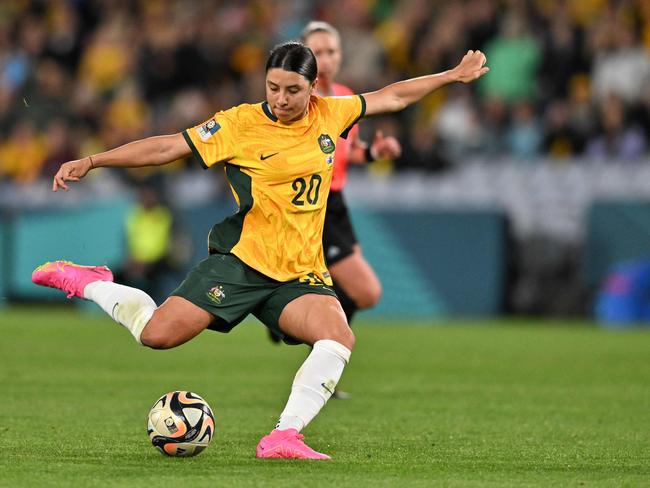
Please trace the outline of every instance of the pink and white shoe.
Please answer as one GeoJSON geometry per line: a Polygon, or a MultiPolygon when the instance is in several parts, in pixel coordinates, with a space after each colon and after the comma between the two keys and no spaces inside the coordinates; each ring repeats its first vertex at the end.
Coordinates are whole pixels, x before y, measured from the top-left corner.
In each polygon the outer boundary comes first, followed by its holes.
{"type": "Polygon", "coordinates": [[[90,283],[97,281],[113,281],[113,275],[110,269],[105,266],[82,266],[68,261],[58,260],[60,261],[48,262],[36,268],[32,274],[32,280],[35,284],[59,289],[67,293],[67,298],[71,298],[74,296],[85,299],[84,294],[84,288],[90,283]]]}
{"type": "Polygon", "coordinates": [[[263,458],[302,459],[310,459],[327,460],[332,459],[328,455],[317,452],[308,446],[303,442],[304,436],[295,429],[280,430],[276,429],[266,436],[261,439],[256,450],[256,458],[263,458]]]}

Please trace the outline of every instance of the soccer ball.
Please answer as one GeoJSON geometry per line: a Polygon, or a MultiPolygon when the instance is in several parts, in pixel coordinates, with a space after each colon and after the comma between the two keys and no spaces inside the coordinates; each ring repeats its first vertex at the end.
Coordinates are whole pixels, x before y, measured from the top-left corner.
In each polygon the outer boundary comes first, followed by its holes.
{"type": "Polygon", "coordinates": [[[196,455],[203,451],[210,443],[214,433],[214,417],[211,409],[205,400],[195,393],[187,391],[174,391],[165,394],[157,400],[151,409],[148,416],[148,435],[153,445],[163,453],[172,456],[182,456],[187,457],[196,455]]]}

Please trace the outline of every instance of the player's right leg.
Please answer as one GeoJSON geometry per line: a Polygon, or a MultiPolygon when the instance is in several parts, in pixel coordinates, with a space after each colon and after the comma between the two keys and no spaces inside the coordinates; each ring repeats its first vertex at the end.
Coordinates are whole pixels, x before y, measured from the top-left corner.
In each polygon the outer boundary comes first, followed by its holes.
{"type": "Polygon", "coordinates": [[[211,314],[181,297],[170,297],[161,307],[157,307],[152,298],[142,290],[115,283],[111,271],[105,266],[83,266],[65,261],[56,261],[39,266],[32,274],[32,281],[39,285],[60,289],[68,293],[68,299],[74,296],[94,301],[117,322],[127,328],[139,343],[154,348],[168,348],[177,346],[191,339],[207,327],[214,318],[211,314]]]}
{"type": "Polygon", "coordinates": [[[294,340],[312,346],[312,350],[295,376],[287,403],[274,430],[268,435],[262,438],[257,448],[256,455],[261,458],[329,459],[329,457],[312,449],[303,442],[300,432],[320,411],[332,395],[345,367],[349,360],[355,341],[354,335],[348,324],[339,302],[328,287],[311,287],[304,285],[287,284],[285,288],[267,301],[265,309],[256,315],[269,327],[277,328],[278,332],[294,340]]]}

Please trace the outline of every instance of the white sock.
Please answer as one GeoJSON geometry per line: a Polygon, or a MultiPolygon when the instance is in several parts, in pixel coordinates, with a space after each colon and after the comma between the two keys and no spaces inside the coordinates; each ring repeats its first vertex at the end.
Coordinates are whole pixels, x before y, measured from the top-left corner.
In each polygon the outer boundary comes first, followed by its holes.
{"type": "Polygon", "coordinates": [[[352,351],[334,340],[320,340],[315,343],[311,352],[295,376],[290,396],[284,410],[275,429],[283,430],[291,428],[301,431],[315,417],[332,395],[345,367],[349,360],[352,351]]]}
{"type": "Polygon", "coordinates": [[[157,307],[153,299],[142,290],[107,281],[97,281],[89,284],[84,288],[84,297],[95,302],[118,323],[128,329],[137,342],[141,344],[140,337],[143,329],[150,319],[157,307]]]}

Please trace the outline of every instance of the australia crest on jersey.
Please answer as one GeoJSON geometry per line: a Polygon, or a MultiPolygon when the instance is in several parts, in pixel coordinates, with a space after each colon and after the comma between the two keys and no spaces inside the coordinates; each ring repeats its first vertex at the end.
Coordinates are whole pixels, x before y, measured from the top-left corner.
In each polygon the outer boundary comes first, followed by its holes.
{"type": "Polygon", "coordinates": [[[203,125],[197,128],[196,130],[202,141],[206,141],[218,131],[221,127],[219,123],[213,118],[212,118],[203,125]]]}
{"type": "Polygon", "coordinates": [[[327,134],[321,134],[318,139],[318,141],[321,151],[327,154],[333,153],[335,149],[335,145],[331,137],[327,134]]]}
{"type": "Polygon", "coordinates": [[[222,286],[218,285],[209,290],[207,293],[208,298],[209,298],[214,302],[218,304],[220,304],[225,297],[226,296],[222,286]]]}

